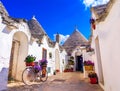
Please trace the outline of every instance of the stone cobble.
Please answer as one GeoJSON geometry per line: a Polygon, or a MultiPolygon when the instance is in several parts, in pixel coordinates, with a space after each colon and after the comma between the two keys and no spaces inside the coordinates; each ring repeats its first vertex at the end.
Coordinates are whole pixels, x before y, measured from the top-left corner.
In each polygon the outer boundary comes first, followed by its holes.
{"type": "Polygon", "coordinates": [[[83,74],[79,72],[69,72],[67,73],[59,73],[55,75],[51,76],[49,76],[48,80],[45,82],[38,82],[34,84],[29,86],[25,85],[21,82],[13,83],[8,84],[8,89],[3,91],[103,91],[98,84],[90,84],[88,79],[84,79],[83,76],[83,74]]]}

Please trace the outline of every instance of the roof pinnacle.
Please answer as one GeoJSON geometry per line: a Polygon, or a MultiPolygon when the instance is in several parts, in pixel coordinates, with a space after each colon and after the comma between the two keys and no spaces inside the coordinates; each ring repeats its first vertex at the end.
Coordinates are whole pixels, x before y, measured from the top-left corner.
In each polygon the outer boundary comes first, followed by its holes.
{"type": "Polygon", "coordinates": [[[78,28],[76,24],[75,27],[75,31],[78,31],[78,28]]]}
{"type": "Polygon", "coordinates": [[[35,15],[33,15],[32,19],[37,20],[35,17],[35,15]]]}

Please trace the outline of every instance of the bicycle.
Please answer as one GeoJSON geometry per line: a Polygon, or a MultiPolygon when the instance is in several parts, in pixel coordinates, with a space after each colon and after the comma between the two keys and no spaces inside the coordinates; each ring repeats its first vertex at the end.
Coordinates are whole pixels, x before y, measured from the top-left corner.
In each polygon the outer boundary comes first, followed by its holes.
{"type": "Polygon", "coordinates": [[[48,77],[48,73],[45,66],[40,66],[42,65],[38,64],[38,62],[34,62],[35,65],[33,66],[27,66],[24,70],[22,74],[22,79],[23,83],[27,85],[31,85],[35,83],[35,82],[39,82],[40,81],[45,82],[46,81],[48,77]]]}

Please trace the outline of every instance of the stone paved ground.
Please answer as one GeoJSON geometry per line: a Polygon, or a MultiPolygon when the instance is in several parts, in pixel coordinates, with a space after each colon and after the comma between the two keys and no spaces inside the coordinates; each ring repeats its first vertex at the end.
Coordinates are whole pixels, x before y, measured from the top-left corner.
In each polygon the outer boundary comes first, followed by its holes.
{"type": "Polygon", "coordinates": [[[58,73],[57,75],[51,76],[49,78],[46,82],[42,83],[42,82],[37,83],[30,86],[27,86],[25,85],[21,82],[14,83],[8,84],[8,89],[4,91],[103,91],[98,84],[90,84],[88,79],[84,79],[83,76],[83,74],[78,72],[73,72],[69,73],[69,72],[67,73],[58,73]]]}

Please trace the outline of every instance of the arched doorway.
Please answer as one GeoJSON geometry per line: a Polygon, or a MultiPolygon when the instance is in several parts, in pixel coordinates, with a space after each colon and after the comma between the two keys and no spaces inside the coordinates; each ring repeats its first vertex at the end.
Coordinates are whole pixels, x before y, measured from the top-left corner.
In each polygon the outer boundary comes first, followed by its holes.
{"type": "Polygon", "coordinates": [[[55,69],[60,71],[60,61],[59,52],[57,48],[55,51],[55,69]]]}
{"type": "Polygon", "coordinates": [[[22,71],[24,70],[25,66],[24,60],[28,53],[28,39],[25,33],[23,32],[19,32],[21,31],[17,32],[16,32],[13,37],[12,44],[11,53],[10,58],[9,71],[8,76],[8,80],[17,80],[21,81],[22,71]]]}

